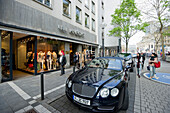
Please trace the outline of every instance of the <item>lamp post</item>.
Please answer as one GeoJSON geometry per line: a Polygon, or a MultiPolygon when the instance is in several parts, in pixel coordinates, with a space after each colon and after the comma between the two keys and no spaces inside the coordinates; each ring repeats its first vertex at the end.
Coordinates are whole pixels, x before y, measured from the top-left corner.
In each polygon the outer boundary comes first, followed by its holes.
{"type": "Polygon", "coordinates": [[[102,29],[102,49],[103,51],[102,56],[103,58],[105,53],[104,48],[104,28],[108,25],[104,23],[103,23],[100,25],[102,29]]]}

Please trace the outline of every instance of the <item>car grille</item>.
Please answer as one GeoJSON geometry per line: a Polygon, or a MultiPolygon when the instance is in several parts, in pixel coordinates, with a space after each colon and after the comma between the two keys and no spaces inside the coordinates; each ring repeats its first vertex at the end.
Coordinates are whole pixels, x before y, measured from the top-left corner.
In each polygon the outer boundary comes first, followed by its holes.
{"type": "Polygon", "coordinates": [[[79,95],[86,97],[92,98],[94,95],[96,91],[96,88],[88,86],[89,85],[82,84],[74,83],[72,89],[73,87],[73,92],[79,95]]]}

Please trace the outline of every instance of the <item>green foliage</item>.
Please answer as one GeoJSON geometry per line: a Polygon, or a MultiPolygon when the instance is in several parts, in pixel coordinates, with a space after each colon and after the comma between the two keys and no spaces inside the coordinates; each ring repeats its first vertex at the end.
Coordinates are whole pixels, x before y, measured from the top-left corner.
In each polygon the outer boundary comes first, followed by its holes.
{"type": "Polygon", "coordinates": [[[135,2],[134,4],[134,0],[123,0],[119,8],[116,9],[113,15],[111,15],[112,17],[111,25],[115,26],[114,27],[110,32],[109,30],[109,35],[113,35],[117,37],[119,37],[124,40],[125,40],[127,44],[129,40],[138,30],[140,30],[145,32],[145,27],[149,25],[146,23],[142,23],[142,20],[140,18],[141,14],[139,10],[137,8],[135,2]]]}

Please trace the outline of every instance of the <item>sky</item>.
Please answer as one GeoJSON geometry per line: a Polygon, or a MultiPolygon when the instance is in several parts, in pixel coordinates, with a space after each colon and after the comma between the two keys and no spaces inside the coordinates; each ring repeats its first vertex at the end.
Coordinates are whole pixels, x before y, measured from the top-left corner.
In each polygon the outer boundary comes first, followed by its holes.
{"type": "MultiPolygon", "coordinates": [[[[137,32],[134,36],[130,38],[129,43],[129,45],[135,45],[142,40],[142,37],[145,36],[145,33],[141,31],[137,32]]],[[[135,0],[136,4],[139,10],[144,4],[143,3],[147,0],[135,0]]],[[[143,18],[145,18],[144,16],[143,18]]]]}

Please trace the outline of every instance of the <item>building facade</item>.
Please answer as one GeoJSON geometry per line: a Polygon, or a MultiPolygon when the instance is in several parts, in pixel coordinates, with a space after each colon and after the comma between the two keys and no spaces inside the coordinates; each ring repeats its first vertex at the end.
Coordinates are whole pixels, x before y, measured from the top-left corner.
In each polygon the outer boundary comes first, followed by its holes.
{"type": "Polygon", "coordinates": [[[106,0],[98,0],[98,36],[97,36],[99,47],[99,56],[102,56],[103,52],[103,44],[104,46],[104,55],[107,56],[112,56],[117,53],[118,45],[119,47],[119,41],[118,43],[119,39],[117,37],[111,36],[108,35],[110,30],[113,29],[114,26],[112,25],[111,24],[112,17],[111,16],[114,12],[115,9],[119,6],[121,2],[120,1],[106,0]]]}
{"type": "Polygon", "coordinates": [[[96,10],[97,6],[97,0],[0,0],[0,37],[1,53],[0,57],[1,69],[1,77],[3,81],[12,80],[17,75],[15,71],[17,70],[35,75],[39,74],[41,72],[48,72],[55,71],[59,69],[59,65],[57,61],[59,57],[58,51],[64,50],[67,61],[66,67],[70,67],[73,63],[73,56],[75,52],[79,52],[81,58],[83,54],[86,56],[84,60],[86,59],[95,58],[98,49],[97,36],[97,22],[98,24],[97,15],[98,11],[96,10]]]}
{"type": "Polygon", "coordinates": [[[109,36],[109,31],[113,29],[114,27],[115,26],[111,25],[112,18],[111,15],[114,14],[115,9],[119,7],[121,3],[121,1],[117,0],[119,1],[111,0],[104,0],[105,9],[103,10],[105,11],[104,16],[104,23],[108,24],[107,25],[104,30],[104,38],[105,52],[105,56],[113,56],[118,53],[119,43],[119,38],[114,36],[109,36]]]}

